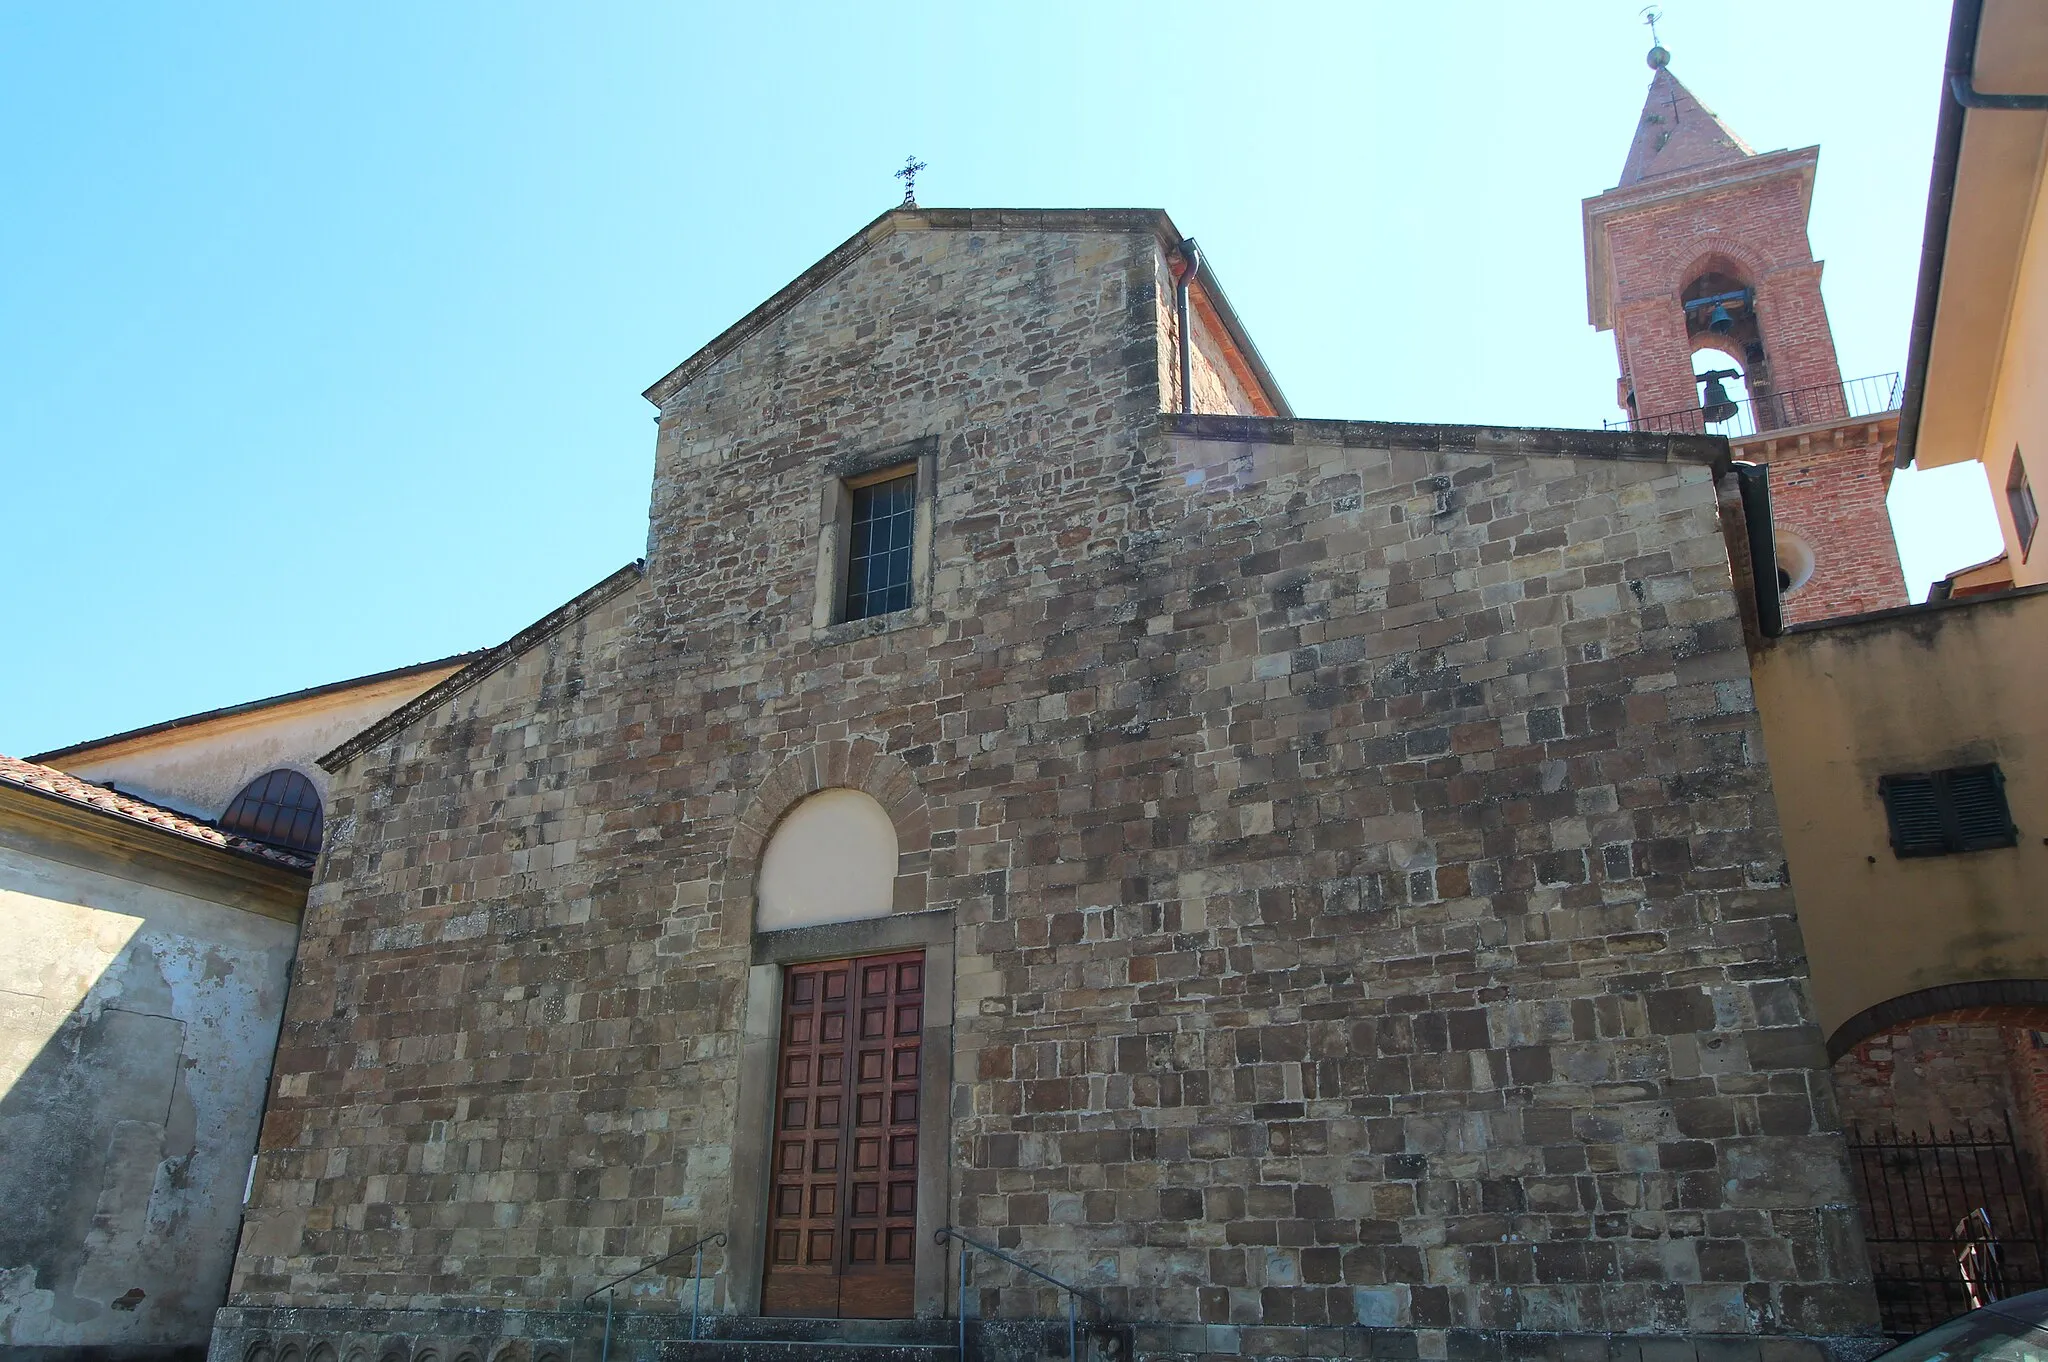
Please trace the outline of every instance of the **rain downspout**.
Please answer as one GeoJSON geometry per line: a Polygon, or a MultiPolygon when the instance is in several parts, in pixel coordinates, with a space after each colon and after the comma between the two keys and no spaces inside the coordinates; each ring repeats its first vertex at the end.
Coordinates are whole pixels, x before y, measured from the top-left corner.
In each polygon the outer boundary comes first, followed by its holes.
{"type": "Polygon", "coordinates": [[[1201,267],[1201,255],[1195,239],[1185,238],[1177,246],[1184,265],[1176,284],[1176,296],[1179,349],[1180,410],[1184,414],[1192,414],[1194,410],[1192,387],[1192,336],[1190,320],[1190,287],[1201,267]]]}
{"type": "Polygon", "coordinates": [[[1733,465],[1743,509],[1759,633],[1765,638],[1775,638],[1783,633],[1782,591],[1776,555],[1767,466],[1736,461],[1733,465]]]}

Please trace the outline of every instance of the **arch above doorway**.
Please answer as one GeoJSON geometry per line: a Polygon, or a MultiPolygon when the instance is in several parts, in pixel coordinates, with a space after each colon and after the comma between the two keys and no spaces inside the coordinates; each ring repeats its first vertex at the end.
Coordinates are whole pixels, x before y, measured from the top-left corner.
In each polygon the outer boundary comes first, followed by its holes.
{"type": "Polygon", "coordinates": [[[720,892],[728,931],[744,923],[743,935],[761,929],[756,921],[764,854],[783,821],[813,795],[835,788],[861,792],[878,804],[896,831],[896,865],[889,912],[915,912],[925,907],[926,874],[930,860],[931,814],[912,768],[870,740],[853,738],[815,742],[787,755],[767,774],[737,818],[725,861],[720,892]]]}
{"type": "Polygon", "coordinates": [[[1934,1021],[1975,1022],[2048,1030],[2048,980],[2020,979],[1968,981],[1943,985],[1899,995],[1864,1009],[1844,1022],[1828,1038],[1827,1049],[1830,1062],[1837,1060],[1868,1038],[1909,1023],[1934,1021]]]}

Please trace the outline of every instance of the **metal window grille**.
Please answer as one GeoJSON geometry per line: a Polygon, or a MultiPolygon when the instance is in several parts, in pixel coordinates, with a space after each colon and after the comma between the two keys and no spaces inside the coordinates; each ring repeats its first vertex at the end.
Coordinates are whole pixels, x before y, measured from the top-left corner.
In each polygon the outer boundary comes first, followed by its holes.
{"type": "Polygon", "coordinates": [[[915,514],[915,474],[908,474],[851,490],[851,517],[845,619],[854,620],[906,609],[912,604],[912,543],[915,514]]]}
{"type": "Polygon", "coordinates": [[[1908,1337],[1979,1304],[2046,1286],[2039,1200],[2029,1182],[2027,1162],[2008,1119],[2002,1130],[1965,1127],[1961,1132],[1851,1131],[1847,1146],[1864,1213],[1866,1235],[1884,1331],[1895,1337],[1908,1337]]]}
{"type": "Polygon", "coordinates": [[[2001,770],[1994,763],[1935,772],[1889,775],[1879,779],[1879,793],[1886,809],[1892,846],[1898,858],[1921,857],[2016,846],[2018,833],[2011,819],[2001,770]]]}
{"type": "Polygon", "coordinates": [[[323,835],[320,796],[310,780],[298,772],[281,769],[266,773],[243,787],[217,824],[224,830],[272,845],[309,853],[318,853],[323,835]]]}

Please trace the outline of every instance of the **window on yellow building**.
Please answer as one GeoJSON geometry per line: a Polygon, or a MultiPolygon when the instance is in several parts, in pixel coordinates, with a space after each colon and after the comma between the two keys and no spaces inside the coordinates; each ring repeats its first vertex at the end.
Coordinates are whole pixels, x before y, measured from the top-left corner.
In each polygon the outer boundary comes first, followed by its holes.
{"type": "Polygon", "coordinates": [[[1879,780],[1879,795],[1886,808],[1893,850],[1900,859],[2016,846],[2018,839],[2005,794],[2003,775],[1996,763],[1922,773],[1886,775],[1879,780]]]}
{"type": "Polygon", "coordinates": [[[2006,493],[2022,558],[2029,552],[2039,518],[2036,502],[2027,476],[2020,449],[2016,446],[2012,457],[2007,480],[2006,493]]]}

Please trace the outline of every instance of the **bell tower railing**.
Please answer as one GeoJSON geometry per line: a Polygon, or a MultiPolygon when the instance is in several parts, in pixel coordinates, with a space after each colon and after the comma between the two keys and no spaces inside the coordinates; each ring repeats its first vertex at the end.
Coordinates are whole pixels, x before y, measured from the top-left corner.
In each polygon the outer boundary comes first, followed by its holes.
{"type": "Polygon", "coordinates": [[[1604,422],[1605,428],[1672,434],[1713,434],[1738,439],[1772,431],[1863,418],[1899,409],[1900,373],[1893,372],[1830,384],[1756,395],[1732,404],[1734,411],[1720,421],[1707,420],[1707,410],[1698,406],[1656,415],[1604,422]]]}

